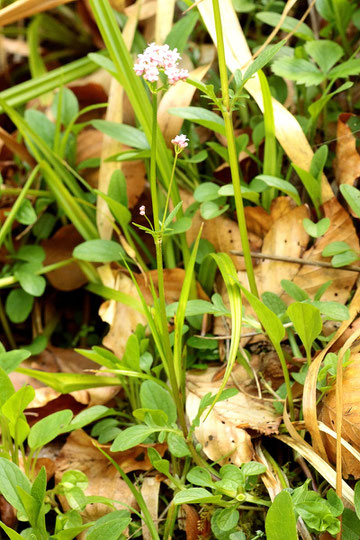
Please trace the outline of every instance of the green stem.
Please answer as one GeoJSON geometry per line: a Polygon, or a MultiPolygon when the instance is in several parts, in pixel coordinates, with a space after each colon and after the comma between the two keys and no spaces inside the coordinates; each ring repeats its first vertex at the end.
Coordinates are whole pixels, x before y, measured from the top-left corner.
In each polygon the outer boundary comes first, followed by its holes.
{"type": "Polygon", "coordinates": [[[276,351],[279,357],[282,368],[287,394],[289,405],[291,421],[295,421],[295,415],[293,399],[291,385],[290,377],[283,351],[280,345],[273,342],[276,351]]]}
{"type": "Polygon", "coordinates": [[[302,354],[300,350],[296,341],[294,333],[292,329],[293,328],[287,328],[286,332],[287,332],[288,337],[292,352],[295,358],[302,358],[302,354]]]}
{"type": "Polygon", "coordinates": [[[253,266],[250,251],[243,201],[241,191],[239,166],[238,162],[232,118],[232,114],[230,108],[230,102],[228,80],[225,55],[222,26],[219,5],[219,0],[213,0],[213,7],[217,41],[218,59],[222,93],[223,103],[224,106],[222,112],[225,124],[225,129],[228,146],[229,162],[234,190],[234,195],[242,249],[244,256],[245,264],[251,292],[258,298],[259,296],[256,284],[253,266]]]}
{"type": "Polygon", "coordinates": [[[108,459],[117,470],[124,481],[134,496],[138,504],[143,516],[145,522],[148,528],[150,533],[153,540],[160,540],[159,536],[152,518],[149,511],[148,507],[141,493],[133,484],[118,464],[114,461],[112,457],[105,452],[100,446],[97,446],[98,450],[108,459]]]}
{"type": "Polygon", "coordinates": [[[168,510],[164,528],[163,540],[168,540],[172,538],[173,538],[173,533],[178,512],[178,506],[176,506],[172,503],[171,503],[168,510]]]}
{"type": "Polygon", "coordinates": [[[11,330],[3,305],[1,298],[0,299],[0,320],[5,334],[8,342],[12,350],[16,349],[16,343],[11,330]]]}
{"type": "Polygon", "coordinates": [[[184,411],[183,400],[179,391],[173,359],[173,355],[170,343],[166,312],[165,291],[163,267],[162,244],[162,231],[160,230],[158,204],[156,173],[156,160],[157,128],[158,130],[157,119],[157,95],[153,92],[152,97],[153,125],[151,151],[150,176],[150,183],[153,213],[155,236],[156,259],[158,278],[159,306],[161,325],[162,329],[161,331],[165,357],[167,361],[167,368],[172,393],[176,406],[181,427],[186,438],[187,432],[186,421],[184,411]]]}
{"type": "MultiPolygon", "coordinates": [[[[57,262],[47,266],[45,266],[40,269],[34,274],[39,275],[45,274],[58,269],[74,262],[76,260],[71,258],[66,260],[57,262]]],[[[18,282],[18,278],[14,276],[6,276],[8,277],[0,278],[0,289],[5,287],[10,286],[18,282]]]]}
{"type": "MultiPolygon", "coordinates": [[[[261,69],[258,73],[261,87],[263,101],[264,115],[265,139],[264,151],[263,174],[267,175],[276,176],[276,166],[277,162],[276,157],[276,142],[274,117],[271,93],[267,79],[261,69]]],[[[276,196],[277,192],[275,188],[268,188],[263,194],[263,203],[266,210],[269,211],[271,202],[276,196]]]]}
{"type": "Polygon", "coordinates": [[[340,13],[338,3],[339,5],[339,0],[331,0],[331,3],[335,17],[336,26],[341,38],[342,43],[345,51],[350,56],[352,53],[351,47],[349,41],[346,36],[346,32],[343,26],[340,13]]]}
{"type": "Polygon", "coordinates": [[[163,233],[164,232],[164,228],[166,217],[167,212],[169,204],[170,196],[171,191],[174,177],[175,171],[178,155],[176,152],[175,156],[172,169],[170,181],[166,199],[165,207],[163,217],[161,229],[161,233],[163,233]]]}
{"type": "Polygon", "coordinates": [[[2,245],[8,232],[10,231],[12,224],[15,219],[16,214],[25,198],[29,189],[35,178],[39,170],[39,164],[33,170],[23,187],[4,223],[0,230],[0,246],[2,245]]]}
{"type": "MultiPolygon", "coordinates": [[[[3,184],[0,189],[0,196],[5,195],[18,195],[22,192],[23,188],[11,187],[9,187],[3,184]]],[[[52,198],[52,194],[48,191],[44,190],[30,189],[28,189],[27,194],[28,196],[35,197],[43,197],[52,198]]]]}

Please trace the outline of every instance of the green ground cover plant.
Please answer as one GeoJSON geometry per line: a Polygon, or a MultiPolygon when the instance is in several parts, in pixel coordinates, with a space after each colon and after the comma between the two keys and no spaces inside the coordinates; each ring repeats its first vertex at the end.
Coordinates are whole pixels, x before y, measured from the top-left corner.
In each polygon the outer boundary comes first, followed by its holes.
{"type": "Polygon", "coordinates": [[[360,9],[355,0],[274,1],[270,0],[190,0],[57,2],[37,6],[29,0],[4,4],[0,10],[1,149],[0,269],[0,525],[3,538],[36,540],[77,538],[119,540],[127,538],[161,539],[276,540],[342,538],[346,540],[360,539],[359,336],[359,205],[360,9]]]}

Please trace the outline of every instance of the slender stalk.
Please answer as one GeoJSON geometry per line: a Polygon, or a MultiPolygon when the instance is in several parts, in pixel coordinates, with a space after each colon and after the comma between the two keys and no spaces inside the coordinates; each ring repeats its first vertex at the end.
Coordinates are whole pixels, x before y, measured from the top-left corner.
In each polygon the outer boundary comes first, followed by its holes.
{"type": "Polygon", "coordinates": [[[122,469],[113,459],[110,455],[105,452],[100,446],[97,446],[98,450],[108,459],[117,470],[122,478],[132,493],[136,500],[143,515],[144,521],[146,524],[153,540],[160,540],[159,536],[152,518],[147,505],[140,491],[136,488],[122,469]]]}
{"type": "Polygon", "coordinates": [[[39,170],[39,165],[37,165],[29,176],[22,189],[6,219],[3,225],[0,230],[0,246],[2,245],[8,232],[10,231],[12,224],[15,219],[16,214],[25,198],[31,185],[33,182],[39,170]]]}
{"type": "MultiPolygon", "coordinates": [[[[273,110],[271,94],[268,82],[263,72],[260,69],[258,73],[261,86],[263,100],[264,114],[265,138],[264,153],[263,174],[276,176],[276,167],[277,163],[276,154],[276,146],[275,127],[273,110]]],[[[268,188],[263,194],[263,203],[266,210],[269,211],[271,202],[276,196],[277,192],[275,188],[268,188]]]]}
{"type": "Polygon", "coordinates": [[[284,378],[289,406],[291,420],[294,421],[295,419],[295,414],[293,398],[289,373],[283,351],[280,345],[273,342],[274,347],[278,355],[281,365],[284,377],[284,378]]]}
{"type": "Polygon", "coordinates": [[[179,421],[185,437],[187,434],[187,429],[183,403],[183,399],[179,391],[173,360],[173,355],[170,343],[166,312],[165,291],[163,267],[162,242],[162,230],[160,230],[157,189],[156,172],[156,167],[157,131],[158,127],[157,122],[157,95],[153,92],[152,97],[153,128],[152,135],[150,173],[150,183],[153,211],[153,215],[155,235],[156,260],[158,277],[159,306],[161,325],[161,332],[164,349],[164,354],[167,361],[168,374],[173,397],[176,405],[179,421]]]}
{"type": "Polygon", "coordinates": [[[3,305],[2,301],[0,296],[0,321],[2,326],[8,342],[11,348],[12,349],[16,349],[16,343],[11,330],[3,305]]]}
{"type": "Polygon", "coordinates": [[[223,108],[222,112],[225,124],[225,129],[228,146],[229,162],[234,190],[234,195],[241,242],[244,255],[245,264],[251,292],[258,298],[259,296],[256,284],[253,266],[250,252],[250,248],[246,226],[246,222],[240,183],[240,174],[236,148],[234,131],[230,106],[230,102],[228,80],[225,55],[222,26],[219,5],[219,0],[213,0],[213,7],[217,41],[218,59],[222,93],[223,103],[223,108]]]}
{"type": "MultiPolygon", "coordinates": [[[[76,261],[71,258],[61,261],[43,267],[34,274],[39,275],[45,274],[63,267],[76,261]]],[[[0,278],[0,289],[10,286],[18,282],[18,278],[13,275],[0,278]]]]}

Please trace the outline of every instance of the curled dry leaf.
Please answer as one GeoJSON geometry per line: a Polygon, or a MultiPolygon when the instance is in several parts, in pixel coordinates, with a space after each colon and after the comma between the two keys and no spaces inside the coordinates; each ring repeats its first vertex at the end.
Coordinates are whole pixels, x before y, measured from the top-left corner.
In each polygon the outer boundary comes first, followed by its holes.
{"type": "MultiPolygon", "coordinates": [[[[152,520],[155,525],[156,529],[158,529],[158,522],[159,518],[158,513],[159,500],[160,482],[158,478],[149,476],[144,478],[141,489],[141,494],[149,511],[152,520]]],[[[152,540],[153,536],[143,521],[142,528],[142,532],[143,540],[152,540]]]]}
{"type": "MultiPolygon", "coordinates": [[[[82,471],[88,477],[89,485],[85,491],[86,495],[100,495],[131,506],[136,508],[137,504],[132,493],[120,476],[117,470],[109,461],[96,447],[97,442],[86,434],[83,430],[78,430],[70,434],[56,461],[56,470],[55,479],[56,483],[60,482],[63,473],[68,470],[75,469],[82,471]]],[[[146,451],[147,445],[141,445],[124,452],[111,453],[108,445],[102,445],[103,449],[119,464],[125,473],[136,470],[151,470],[152,466],[146,451]]],[[[102,504],[93,504],[87,506],[83,513],[85,521],[95,520],[112,510],[102,504]]],[[[154,446],[162,457],[166,448],[166,444],[158,444],[154,446]]],[[[64,509],[69,509],[65,499],[62,495],[60,499],[64,509]]],[[[117,509],[125,508],[120,504],[116,504],[117,509]]]]}
{"type": "MultiPolygon", "coordinates": [[[[237,270],[245,270],[245,265],[242,257],[238,257],[230,253],[231,250],[241,251],[242,249],[238,225],[237,222],[224,215],[215,218],[210,220],[205,220],[201,217],[199,209],[194,215],[192,219],[192,225],[186,234],[187,240],[189,244],[193,243],[197,237],[200,226],[203,224],[202,238],[211,242],[217,252],[224,252],[229,253],[237,270]]],[[[249,230],[249,238],[250,246],[252,251],[259,251],[262,244],[261,238],[249,230]]],[[[181,190],[181,197],[183,201],[183,207],[185,211],[194,201],[193,195],[184,190],[181,190]]]]}
{"type": "MultiPolygon", "coordinates": [[[[203,451],[208,458],[223,464],[230,462],[239,465],[252,460],[254,453],[250,435],[246,429],[267,435],[277,433],[281,418],[275,412],[271,404],[255,398],[250,395],[240,392],[235,396],[217,404],[204,422],[207,411],[203,414],[200,426],[195,429],[195,437],[201,443],[203,451]]],[[[211,382],[217,368],[209,368],[203,375],[195,372],[190,372],[187,377],[187,391],[186,410],[190,423],[196,417],[201,398],[209,392],[216,394],[222,381],[211,382]]]]}
{"type": "MultiPolygon", "coordinates": [[[[304,205],[294,208],[274,221],[272,226],[266,235],[262,247],[262,252],[266,254],[274,254],[280,256],[299,258],[308,244],[309,237],[303,226],[303,219],[308,217],[309,213],[308,208],[304,205]]],[[[282,293],[280,282],[286,275],[286,279],[292,280],[299,270],[300,265],[281,261],[264,260],[256,267],[256,278],[258,287],[260,291],[271,291],[276,294],[282,293]]]]}
{"type": "Polygon", "coordinates": [[[353,115],[349,113],[343,113],[339,115],[337,126],[336,158],[334,164],[336,180],[338,184],[344,184],[353,185],[358,177],[360,177],[360,156],[356,147],[356,139],[351,130],[347,122],[353,115]]]}
{"type": "Polygon", "coordinates": [[[128,17],[131,16],[139,17],[139,21],[143,21],[148,19],[152,17],[156,14],[157,0],[149,0],[145,2],[141,2],[141,7],[138,2],[137,2],[125,8],[125,13],[128,17]],[[140,6],[140,11],[139,9],[140,6]]]}
{"type": "MultiPolygon", "coordinates": [[[[127,193],[129,204],[129,208],[132,208],[137,202],[145,187],[145,167],[142,161],[137,160],[123,163],[122,170],[125,176],[127,185],[127,193]]],[[[95,129],[86,129],[81,132],[78,137],[78,142],[76,160],[77,164],[87,159],[101,157],[103,138],[103,134],[95,129]]],[[[83,175],[90,184],[95,187],[98,185],[98,169],[92,169],[90,170],[85,170],[83,175]]]]}
{"type": "MultiPolygon", "coordinates": [[[[46,255],[44,264],[49,265],[71,258],[74,248],[84,240],[72,224],[61,227],[51,238],[44,240],[41,244],[45,251],[46,255]]],[[[46,274],[47,279],[54,288],[63,291],[71,291],[82,287],[88,280],[76,263],[71,263],[46,274]]]]}
{"type": "Polygon", "coordinates": [[[3,523],[9,527],[13,527],[12,528],[16,525],[17,519],[15,508],[7,502],[5,498],[1,495],[0,496],[0,518],[3,523]]]}
{"type": "MultiPolygon", "coordinates": [[[[360,353],[356,353],[351,355],[350,359],[351,363],[345,369],[343,373],[343,382],[342,386],[343,402],[342,429],[342,437],[352,445],[356,450],[360,451],[360,353]]],[[[322,406],[319,418],[331,429],[336,430],[336,383],[333,387],[322,401],[322,406]]],[[[343,446],[342,451],[342,461],[343,475],[346,479],[350,475],[357,479],[360,478],[360,461],[345,448],[343,446]]],[[[336,440],[328,434],[322,434],[324,445],[330,460],[335,464],[336,456],[336,440]]]]}

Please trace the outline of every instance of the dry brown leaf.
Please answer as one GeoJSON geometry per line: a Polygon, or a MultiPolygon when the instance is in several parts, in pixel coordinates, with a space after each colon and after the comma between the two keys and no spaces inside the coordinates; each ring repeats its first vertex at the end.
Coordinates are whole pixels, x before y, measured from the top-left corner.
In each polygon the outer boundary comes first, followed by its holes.
{"type": "MultiPolygon", "coordinates": [[[[344,369],[343,376],[342,392],[343,396],[342,437],[352,445],[356,449],[360,451],[360,353],[350,355],[351,364],[344,369]]],[[[336,427],[336,383],[333,387],[322,401],[322,406],[319,419],[335,431],[336,427]]],[[[347,449],[343,447],[342,452],[342,461],[343,475],[346,479],[350,475],[360,479],[360,462],[347,449]]],[[[327,434],[323,434],[323,439],[326,451],[330,460],[335,464],[336,452],[336,440],[327,434]]]]}
{"type": "MultiPolygon", "coordinates": [[[[249,461],[253,458],[254,452],[250,436],[247,429],[265,434],[276,433],[280,422],[280,417],[276,415],[273,407],[266,402],[256,399],[249,395],[239,392],[236,396],[224,401],[217,403],[205,421],[206,411],[202,417],[202,421],[199,427],[195,429],[195,436],[202,446],[202,450],[208,458],[223,464],[230,462],[239,466],[243,463],[249,461]]],[[[190,372],[187,377],[187,389],[186,410],[190,423],[195,418],[202,397],[209,392],[216,394],[222,381],[210,382],[209,378],[215,375],[216,368],[209,368],[205,374],[199,374],[195,372],[190,372]]]]}
{"type": "Polygon", "coordinates": [[[336,179],[338,184],[344,184],[353,185],[358,177],[360,177],[360,156],[356,147],[356,139],[347,123],[347,122],[353,115],[349,113],[343,113],[339,115],[337,126],[337,133],[336,156],[334,166],[336,179]]]}
{"type": "MultiPolygon", "coordinates": [[[[18,374],[13,372],[10,377],[16,389],[20,388],[26,384],[33,386],[35,390],[35,398],[29,405],[27,409],[30,415],[30,420],[38,420],[46,416],[51,413],[68,408],[76,414],[85,408],[95,405],[106,405],[119,391],[120,387],[103,387],[77,391],[66,394],[61,394],[53,389],[32,378],[27,375],[18,374]]],[[[71,349],[66,349],[54,347],[50,345],[29,364],[31,368],[49,372],[83,373],[87,370],[98,370],[100,366],[71,349]]]]}
{"type": "MultiPolygon", "coordinates": [[[[287,197],[279,197],[273,201],[270,214],[267,219],[263,221],[264,225],[260,230],[257,219],[261,220],[263,212],[252,212],[249,217],[250,227],[262,233],[266,233],[262,243],[261,253],[282,256],[301,257],[307,245],[309,237],[304,228],[302,222],[304,218],[308,217],[309,211],[306,205],[299,206],[295,206],[292,200],[287,197]]],[[[255,275],[258,288],[260,294],[266,291],[270,291],[276,294],[282,294],[282,288],[279,282],[283,279],[287,279],[292,280],[295,275],[299,272],[300,264],[288,263],[281,261],[273,261],[266,259],[256,260],[255,275]]],[[[239,271],[238,276],[240,281],[247,286],[248,282],[246,271],[239,271]]],[[[243,260],[243,256],[238,258],[243,260]]],[[[245,299],[244,300],[245,304],[248,304],[245,299]]]]}
{"type": "Polygon", "coordinates": [[[25,144],[19,142],[15,139],[13,135],[10,134],[1,127],[0,128],[0,138],[3,142],[6,147],[10,150],[17,156],[27,163],[32,167],[35,167],[36,161],[31,155],[26,148],[25,144]]]}
{"type": "Polygon", "coordinates": [[[9,527],[14,528],[16,524],[17,520],[17,517],[16,512],[13,506],[8,503],[5,498],[1,495],[0,496],[0,518],[3,523],[9,527]]]}
{"type": "MultiPolygon", "coordinates": [[[[79,243],[83,242],[83,238],[71,223],[61,228],[50,238],[43,241],[41,245],[44,249],[46,254],[45,265],[49,265],[71,258],[74,249],[79,243]]],[[[81,270],[78,264],[72,263],[47,273],[47,278],[51,285],[55,288],[62,291],[71,291],[82,287],[88,280],[81,270]]]]}
{"type": "MultiPolygon", "coordinates": [[[[192,224],[186,235],[188,244],[193,243],[197,236],[201,225],[203,224],[202,238],[207,240],[212,243],[217,252],[227,252],[231,257],[237,270],[244,270],[245,266],[243,258],[230,254],[231,250],[241,251],[242,247],[240,237],[238,223],[226,216],[222,215],[216,218],[209,220],[205,220],[201,217],[199,209],[194,215],[192,219],[192,224]]],[[[249,238],[250,246],[252,251],[259,251],[262,244],[262,239],[249,230],[249,238]]],[[[185,211],[194,201],[193,195],[184,190],[181,190],[181,197],[183,201],[183,207],[185,211]]]]}
{"type": "MultiPolygon", "coordinates": [[[[275,121],[275,132],[278,140],[291,160],[297,165],[304,169],[309,170],[313,154],[311,147],[300,125],[293,115],[281,104],[272,97],[275,121]]],[[[226,63],[231,72],[241,68],[250,61],[252,55],[242,30],[231,0],[221,0],[221,14],[223,27],[227,29],[224,33],[224,40],[226,63]]],[[[199,11],[215,45],[216,43],[216,31],[214,22],[212,0],[204,0],[198,4],[199,11]]],[[[245,87],[258,104],[263,110],[263,101],[259,78],[257,74],[246,83],[245,87]]],[[[323,175],[322,182],[322,198],[324,202],[334,196],[327,179],[323,175]]]]}
{"type": "MultiPolygon", "coordinates": [[[[158,529],[158,524],[159,518],[158,514],[160,482],[156,477],[149,476],[144,478],[141,489],[141,493],[156,529],[158,529]]],[[[152,540],[152,535],[144,521],[142,527],[142,532],[143,540],[152,540]]]]}
{"type": "MultiPolygon", "coordinates": [[[[63,473],[68,470],[75,469],[82,471],[88,477],[89,483],[88,487],[85,491],[86,495],[93,495],[102,496],[122,502],[133,507],[137,506],[136,500],[116,469],[109,461],[96,447],[97,442],[86,434],[83,430],[78,430],[70,434],[56,461],[56,473],[55,477],[56,483],[60,482],[63,473]]],[[[147,445],[141,445],[124,452],[110,453],[109,446],[103,445],[104,450],[119,464],[125,473],[136,470],[151,470],[152,466],[146,451],[147,445]]],[[[94,520],[111,511],[109,507],[99,504],[93,504],[87,506],[82,515],[86,521],[94,520]]],[[[166,448],[166,444],[158,444],[154,446],[162,457],[166,448]]],[[[64,509],[68,508],[65,498],[61,496],[61,503],[64,509]]],[[[124,508],[121,504],[115,504],[118,509],[124,508]]]]}
{"type": "Polygon", "coordinates": [[[351,324],[360,311],[360,288],[358,288],[350,304],[349,308],[350,316],[349,320],[342,322],[340,327],[327,345],[315,358],[311,364],[305,381],[303,395],[303,411],[305,424],[307,429],[310,433],[312,438],[312,443],[315,451],[326,461],[327,457],[322,438],[318,425],[317,416],[317,385],[318,373],[322,362],[326,354],[331,350],[337,350],[336,345],[338,341],[351,324]]]}
{"type": "Polygon", "coordinates": [[[248,206],[244,208],[246,220],[247,230],[260,238],[264,238],[267,232],[268,233],[273,222],[273,218],[263,207],[259,206],[248,206]]]}
{"type": "MultiPolygon", "coordinates": [[[[348,299],[351,291],[356,281],[357,277],[357,273],[334,268],[324,268],[304,265],[293,279],[294,283],[301,287],[312,297],[321,285],[332,279],[332,283],[322,297],[322,301],[336,301],[344,304],[348,299]]],[[[313,247],[304,254],[303,258],[313,260],[330,261],[330,258],[324,258],[321,254],[326,245],[336,241],[342,241],[347,243],[354,251],[359,251],[359,239],[351,218],[344,208],[339,203],[335,197],[323,204],[323,215],[331,220],[331,224],[325,235],[317,239],[313,247]]]]}
{"type": "MultiPolygon", "coordinates": [[[[84,431],[79,430],[70,434],[67,441],[56,460],[56,464],[55,483],[59,483],[64,472],[75,469],[80,471],[87,475],[89,483],[85,493],[88,496],[103,496],[136,508],[136,501],[132,493],[126,484],[121,478],[117,470],[97,448],[93,445],[92,440],[84,431]]],[[[110,512],[111,508],[99,503],[87,505],[82,514],[85,522],[95,520],[110,512]]],[[[62,507],[66,512],[69,508],[68,504],[64,496],[59,496],[62,507]]],[[[115,504],[117,509],[124,509],[124,506],[120,504],[115,504]]]]}
{"type": "Polygon", "coordinates": [[[192,540],[207,539],[209,535],[205,533],[210,533],[210,523],[209,526],[209,531],[206,531],[205,526],[206,528],[205,519],[201,520],[201,518],[198,512],[194,506],[186,504],[182,504],[179,510],[178,520],[179,528],[186,531],[186,540],[192,540]]]}
{"type": "MultiPolygon", "coordinates": [[[[183,81],[180,81],[166,92],[159,105],[158,112],[158,121],[159,127],[163,134],[163,135],[166,142],[170,147],[172,138],[179,134],[184,121],[185,120],[181,118],[168,113],[168,109],[172,107],[185,107],[190,104],[196,89],[195,87],[183,81]]],[[[202,80],[206,74],[211,64],[207,64],[199,67],[190,72],[189,76],[195,79],[202,80]]]]}
{"type": "MultiPolygon", "coordinates": [[[[309,209],[304,205],[295,208],[275,221],[269,231],[266,235],[262,247],[262,252],[266,254],[274,254],[280,256],[293,257],[300,258],[308,243],[309,237],[303,226],[303,219],[309,217],[309,209]]],[[[263,292],[268,291],[279,294],[283,291],[279,281],[285,278],[291,280],[299,272],[300,265],[281,261],[264,260],[256,267],[256,280],[259,291],[263,292]]]]}

